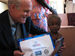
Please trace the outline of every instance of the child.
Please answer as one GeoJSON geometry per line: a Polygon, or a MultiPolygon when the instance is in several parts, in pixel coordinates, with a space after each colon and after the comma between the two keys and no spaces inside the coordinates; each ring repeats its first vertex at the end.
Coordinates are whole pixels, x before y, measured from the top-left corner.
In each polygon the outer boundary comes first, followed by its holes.
{"type": "Polygon", "coordinates": [[[48,26],[50,30],[50,34],[52,38],[53,42],[55,46],[55,48],[51,55],[49,56],[53,56],[57,53],[58,56],[61,56],[58,52],[60,48],[63,44],[63,39],[64,39],[60,33],[57,31],[60,29],[61,21],[60,17],[59,17],[55,15],[51,15],[53,16],[49,16],[48,19],[48,26]]]}

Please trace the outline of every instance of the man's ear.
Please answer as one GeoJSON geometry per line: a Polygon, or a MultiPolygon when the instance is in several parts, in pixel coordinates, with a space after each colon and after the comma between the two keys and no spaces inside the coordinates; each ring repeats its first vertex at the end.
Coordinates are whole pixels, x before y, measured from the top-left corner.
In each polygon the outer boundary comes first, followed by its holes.
{"type": "Polygon", "coordinates": [[[13,12],[16,8],[16,5],[14,4],[12,4],[10,8],[13,12]]]}

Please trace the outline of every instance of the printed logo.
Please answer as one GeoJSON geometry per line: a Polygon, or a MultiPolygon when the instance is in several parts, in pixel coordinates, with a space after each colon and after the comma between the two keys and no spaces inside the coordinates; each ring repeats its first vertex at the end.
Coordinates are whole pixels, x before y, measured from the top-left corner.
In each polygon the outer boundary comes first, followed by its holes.
{"type": "Polygon", "coordinates": [[[48,54],[49,52],[48,48],[47,50],[46,48],[44,51],[45,54],[48,54]]]}
{"type": "Polygon", "coordinates": [[[34,41],[34,43],[33,47],[38,46],[40,46],[42,44],[38,44],[37,41],[34,41]]]}
{"type": "Polygon", "coordinates": [[[36,51],[35,54],[36,56],[41,55],[42,55],[42,52],[40,51],[36,51]]]}

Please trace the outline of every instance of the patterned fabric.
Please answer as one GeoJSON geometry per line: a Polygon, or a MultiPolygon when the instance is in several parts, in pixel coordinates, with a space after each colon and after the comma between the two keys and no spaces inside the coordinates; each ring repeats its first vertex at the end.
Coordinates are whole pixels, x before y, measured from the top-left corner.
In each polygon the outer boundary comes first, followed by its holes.
{"type": "Polygon", "coordinates": [[[47,32],[48,30],[48,29],[47,26],[48,28],[47,23],[47,17],[46,16],[48,15],[47,10],[43,8],[40,4],[38,4],[36,0],[31,0],[32,2],[32,7],[31,16],[33,23],[37,26],[46,30],[47,32]]]}
{"type": "Polygon", "coordinates": [[[49,0],[45,0],[48,4],[49,4],[49,0]]]}

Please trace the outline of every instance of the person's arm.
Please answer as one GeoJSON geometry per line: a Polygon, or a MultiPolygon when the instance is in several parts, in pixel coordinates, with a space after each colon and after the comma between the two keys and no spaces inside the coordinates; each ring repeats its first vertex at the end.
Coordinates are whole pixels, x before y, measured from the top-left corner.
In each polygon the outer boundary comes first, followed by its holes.
{"type": "Polygon", "coordinates": [[[46,0],[35,0],[44,7],[48,8],[52,13],[53,14],[58,15],[56,11],[57,10],[55,10],[49,5],[44,1],[46,0]]]}
{"type": "Polygon", "coordinates": [[[38,27],[35,25],[30,17],[28,17],[26,22],[25,25],[26,27],[27,25],[26,29],[28,33],[29,32],[31,33],[29,34],[36,35],[47,33],[45,30],[39,27],[38,27]]]}
{"type": "Polygon", "coordinates": [[[39,27],[35,26],[33,22],[32,21],[31,19],[31,29],[30,33],[34,35],[37,34],[37,35],[47,33],[45,30],[39,27]]]}
{"type": "Polygon", "coordinates": [[[61,46],[60,50],[57,52],[62,53],[65,48],[66,48],[65,43],[64,41],[63,46],[61,46]]]}
{"type": "Polygon", "coordinates": [[[57,44],[54,50],[50,56],[53,56],[59,51],[60,47],[60,42],[61,41],[57,42],[57,44]]]}
{"type": "Polygon", "coordinates": [[[26,54],[22,52],[21,52],[18,50],[12,51],[14,50],[1,50],[0,48],[0,56],[20,56],[26,54]]]}
{"type": "MultiPolygon", "coordinates": [[[[61,38],[57,40],[57,42],[56,46],[54,50],[50,56],[53,56],[60,51],[60,50],[63,45],[64,38],[62,36],[61,38]]],[[[60,54],[59,53],[59,55],[60,55],[60,54]]]]}

